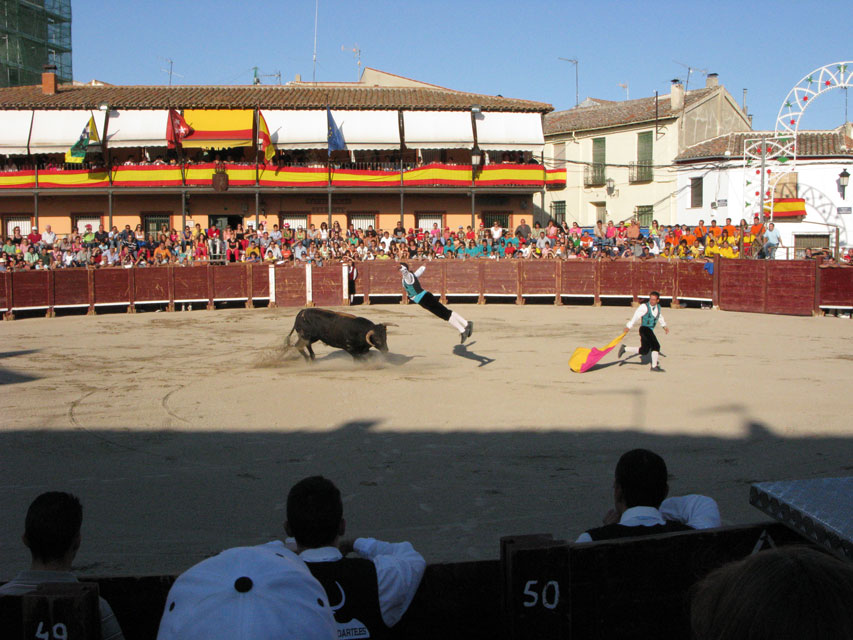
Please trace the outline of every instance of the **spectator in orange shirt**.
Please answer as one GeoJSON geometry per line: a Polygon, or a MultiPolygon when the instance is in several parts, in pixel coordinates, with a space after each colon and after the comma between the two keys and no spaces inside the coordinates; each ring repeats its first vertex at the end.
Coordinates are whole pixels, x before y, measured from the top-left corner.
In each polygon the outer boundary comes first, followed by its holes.
{"type": "Polygon", "coordinates": [[[750,231],[756,240],[764,233],[764,227],[763,223],[761,223],[759,215],[755,215],[753,224],[750,228],[750,231]]]}
{"type": "Polygon", "coordinates": [[[155,264],[166,264],[170,262],[171,258],[171,253],[165,246],[165,242],[160,241],[157,248],[154,251],[154,260],[155,264]]]}
{"type": "Polygon", "coordinates": [[[727,232],[730,239],[734,236],[735,227],[732,225],[731,218],[726,218],[726,224],[723,228],[723,230],[727,232]]]}
{"type": "Polygon", "coordinates": [[[687,225],[682,225],[682,240],[685,240],[688,246],[688,247],[692,247],[694,243],[697,238],[695,234],[690,231],[687,225]]]}
{"type": "Polygon", "coordinates": [[[709,236],[713,236],[716,241],[722,232],[722,228],[718,227],[715,219],[712,219],[710,226],[707,231],[709,236]]]}
{"type": "Polygon", "coordinates": [[[696,239],[698,239],[700,243],[704,245],[705,241],[705,237],[707,234],[707,229],[704,224],[704,220],[700,218],[698,225],[694,228],[693,233],[696,239]]]}

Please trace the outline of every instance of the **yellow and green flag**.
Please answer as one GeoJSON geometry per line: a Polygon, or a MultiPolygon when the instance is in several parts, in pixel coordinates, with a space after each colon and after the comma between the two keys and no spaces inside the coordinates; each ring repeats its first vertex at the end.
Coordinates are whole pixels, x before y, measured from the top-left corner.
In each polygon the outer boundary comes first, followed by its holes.
{"type": "Polygon", "coordinates": [[[99,144],[100,142],[94,117],[90,115],[90,120],[84,127],[78,139],[65,154],[65,163],[82,163],[85,159],[88,148],[91,143],[99,144]]]}

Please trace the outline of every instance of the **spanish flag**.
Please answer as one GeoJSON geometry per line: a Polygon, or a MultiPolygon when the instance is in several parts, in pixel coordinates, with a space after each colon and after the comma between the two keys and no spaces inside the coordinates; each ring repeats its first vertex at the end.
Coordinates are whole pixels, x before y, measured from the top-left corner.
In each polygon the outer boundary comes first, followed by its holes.
{"type": "Polygon", "coordinates": [[[263,115],[259,109],[258,114],[258,141],[264,153],[265,162],[268,163],[274,156],[276,151],[275,147],[272,143],[270,133],[267,124],[263,115]]]}
{"type": "Polygon", "coordinates": [[[625,334],[621,334],[606,346],[600,349],[594,347],[590,348],[581,347],[576,349],[569,360],[569,365],[571,370],[577,373],[584,373],[596,364],[620,342],[624,338],[625,334]]]}
{"type": "Polygon", "coordinates": [[[90,116],[90,120],[84,127],[78,139],[65,154],[65,163],[81,163],[84,161],[88,148],[91,143],[98,144],[100,143],[96,125],[93,116],[90,116]]]}
{"type": "MultiPolygon", "coordinates": [[[[805,200],[800,198],[778,198],[773,201],[772,213],[773,219],[784,218],[805,217],[807,214],[805,200]]],[[[771,214],[770,202],[764,204],[765,217],[769,217],[771,214]]]]}

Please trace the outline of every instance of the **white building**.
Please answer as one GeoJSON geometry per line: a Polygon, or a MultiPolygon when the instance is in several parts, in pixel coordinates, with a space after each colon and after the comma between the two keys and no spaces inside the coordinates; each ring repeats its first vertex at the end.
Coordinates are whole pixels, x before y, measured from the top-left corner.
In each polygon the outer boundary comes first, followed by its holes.
{"type": "Polygon", "coordinates": [[[591,226],[597,219],[627,220],[637,214],[645,226],[655,218],[662,224],[672,224],[678,220],[676,201],[676,158],[685,148],[729,132],[750,130],[750,120],[725,88],[718,84],[716,74],[710,74],[704,88],[685,92],[683,85],[674,81],[670,95],[615,102],[588,99],[577,108],[545,114],[545,160],[547,167],[567,167],[566,189],[548,191],[545,195],[543,216],[591,226]]]}
{"type": "MultiPolygon", "coordinates": [[[[836,248],[836,235],[842,249],[853,244],[853,192],[841,188],[840,175],[843,170],[853,171],[853,126],[849,123],[835,130],[823,131],[806,131],[798,133],[796,166],[791,167],[768,162],[765,173],[765,194],[769,191],[774,201],[773,211],[766,204],[766,217],[777,222],[786,251],[777,251],[777,257],[801,255],[805,248],[836,248]]],[[[761,184],[761,170],[755,160],[747,167],[744,163],[744,141],[766,136],[773,137],[773,132],[752,131],[746,134],[740,133],[723,135],[687,148],[677,156],[677,218],[679,223],[694,225],[701,219],[709,224],[714,218],[721,227],[729,217],[736,226],[744,218],[751,224],[753,215],[761,207],[758,203],[761,184]]]]}

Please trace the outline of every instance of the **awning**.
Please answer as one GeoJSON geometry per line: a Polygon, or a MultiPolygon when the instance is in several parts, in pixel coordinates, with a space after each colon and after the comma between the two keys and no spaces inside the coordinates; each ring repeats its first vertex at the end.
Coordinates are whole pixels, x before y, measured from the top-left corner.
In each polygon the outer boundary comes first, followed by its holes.
{"type": "Polygon", "coordinates": [[[307,110],[303,111],[283,110],[263,110],[262,112],[270,132],[271,141],[279,150],[298,149],[327,149],[327,115],[325,110],[307,110]]]}
{"type": "MultiPolygon", "coordinates": [[[[183,114],[185,121],[195,131],[183,140],[183,148],[224,148],[253,146],[254,110],[248,109],[235,110],[227,109],[219,110],[185,110],[183,114]]],[[[164,137],[165,135],[165,118],[164,120],[164,137]]]]}
{"type": "Polygon", "coordinates": [[[404,135],[407,148],[416,149],[473,149],[474,140],[470,112],[404,111],[404,135]]]}
{"type": "Polygon", "coordinates": [[[112,110],[109,114],[109,119],[107,131],[107,143],[109,148],[142,147],[166,147],[166,129],[168,110],[112,110]]]}
{"type": "MultiPolygon", "coordinates": [[[[780,198],[773,201],[772,217],[775,219],[784,218],[790,218],[803,217],[807,215],[805,203],[805,199],[795,198],[780,198]]],[[[770,216],[771,212],[769,203],[764,205],[765,216],[770,216]]]]}
{"type": "Polygon", "coordinates": [[[30,140],[30,153],[63,153],[69,150],[72,145],[79,140],[82,130],[93,116],[98,132],[98,137],[102,140],[105,111],[74,110],[70,111],[42,111],[36,110],[33,117],[32,132],[30,140]]]}
{"type": "Polygon", "coordinates": [[[522,113],[484,112],[476,117],[478,145],[482,150],[528,151],[540,154],[544,148],[544,139],[541,115],[537,113],[522,113]]]}
{"type": "Polygon", "coordinates": [[[392,150],[400,148],[398,111],[362,111],[332,110],[332,116],[341,133],[348,150],[392,150]]]}
{"type": "Polygon", "coordinates": [[[31,123],[33,116],[33,111],[28,110],[26,111],[0,111],[0,154],[5,155],[28,154],[27,146],[30,132],[31,123]]]}

